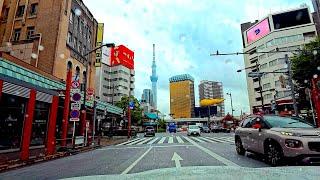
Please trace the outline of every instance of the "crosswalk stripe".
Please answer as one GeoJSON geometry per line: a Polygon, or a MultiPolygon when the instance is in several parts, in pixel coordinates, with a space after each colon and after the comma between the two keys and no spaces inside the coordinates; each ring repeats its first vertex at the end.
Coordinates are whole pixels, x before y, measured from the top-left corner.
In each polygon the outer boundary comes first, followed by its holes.
{"type": "Polygon", "coordinates": [[[180,143],[184,143],[184,141],[178,136],[176,136],[176,138],[179,144],[180,143]]]}
{"type": "Polygon", "coordinates": [[[126,145],[133,145],[145,140],[147,138],[143,138],[139,140],[134,142],[129,143],[126,145]]]}
{"type": "Polygon", "coordinates": [[[234,140],[227,139],[219,137],[216,137],[216,139],[221,140],[228,142],[234,143],[234,140]]]}
{"type": "Polygon", "coordinates": [[[206,142],[198,138],[194,137],[191,138],[197,142],[201,142],[200,143],[206,142]]]}
{"type": "Polygon", "coordinates": [[[213,143],[218,143],[216,142],[211,140],[206,137],[198,137],[206,141],[213,143]]]}
{"type": "Polygon", "coordinates": [[[145,140],[138,143],[136,144],[139,145],[143,144],[151,140],[153,138],[146,138],[145,140]]]}
{"type": "Polygon", "coordinates": [[[224,143],[225,141],[214,138],[210,137],[206,137],[212,140],[217,142],[224,143]]]}
{"type": "Polygon", "coordinates": [[[151,141],[146,144],[152,144],[158,140],[160,138],[156,137],[151,141]]]}
{"type": "Polygon", "coordinates": [[[168,143],[173,143],[173,137],[169,137],[168,143]]]}
{"type": "Polygon", "coordinates": [[[131,140],[115,145],[117,146],[126,145],[132,142],[138,141],[140,138],[136,138],[131,140]]]}
{"type": "Polygon", "coordinates": [[[159,144],[161,144],[165,141],[166,137],[162,137],[158,143],[159,144]]]}
{"type": "Polygon", "coordinates": [[[193,143],[195,141],[193,141],[188,137],[184,137],[188,142],[193,143]]]}

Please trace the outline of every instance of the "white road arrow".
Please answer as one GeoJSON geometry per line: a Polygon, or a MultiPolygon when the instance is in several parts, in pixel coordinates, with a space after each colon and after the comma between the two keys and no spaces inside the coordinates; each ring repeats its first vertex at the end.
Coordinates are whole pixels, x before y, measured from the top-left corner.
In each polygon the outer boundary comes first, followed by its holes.
{"type": "Polygon", "coordinates": [[[184,160],[182,159],[175,151],[172,158],[172,161],[175,161],[176,168],[180,168],[181,166],[180,161],[184,160]]]}

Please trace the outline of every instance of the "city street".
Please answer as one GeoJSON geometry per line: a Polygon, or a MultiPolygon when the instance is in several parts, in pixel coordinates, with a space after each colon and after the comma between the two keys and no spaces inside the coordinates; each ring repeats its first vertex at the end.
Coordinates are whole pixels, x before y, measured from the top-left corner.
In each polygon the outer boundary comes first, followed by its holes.
{"type": "Polygon", "coordinates": [[[188,136],[184,133],[168,134],[170,133],[159,133],[154,137],[143,137],[143,134],[139,134],[138,137],[120,144],[106,147],[92,151],[71,156],[15,170],[10,171],[0,174],[0,179],[50,179],[65,178],[79,176],[95,175],[114,174],[125,174],[136,173],[156,169],[176,167],[199,166],[232,166],[251,167],[255,168],[268,166],[263,161],[252,154],[248,154],[245,156],[240,156],[236,154],[233,137],[234,133],[204,133],[199,137],[194,137],[188,136]]]}

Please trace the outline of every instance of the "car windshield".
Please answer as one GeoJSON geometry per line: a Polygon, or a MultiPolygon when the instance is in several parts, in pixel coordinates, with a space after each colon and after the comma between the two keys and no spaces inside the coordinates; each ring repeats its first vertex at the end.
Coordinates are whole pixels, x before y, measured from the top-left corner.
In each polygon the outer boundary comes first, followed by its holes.
{"type": "MultiPolygon", "coordinates": [[[[0,179],[62,179],[76,177],[85,180],[86,176],[115,175],[129,179],[139,173],[149,174],[144,179],[152,179],[151,173],[158,173],[157,179],[217,179],[212,177],[201,177],[207,175],[203,169],[210,167],[216,175],[226,179],[244,179],[245,168],[253,174],[263,171],[268,172],[260,178],[275,179],[279,176],[268,176],[270,171],[277,171],[273,166],[315,165],[320,163],[320,147],[319,132],[320,122],[320,0],[0,0],[0,179]],[[264,134],[272,131],[268,127],[299,128],[284,133],[264,134]],[[304,121],[286,116],[304,117],[304,121]],[[289,138],[279,140],[274,134],[289,138]],[[256,123],[257,117],[261,117],[261,123],[256,123]],[[173,174],[177,177],[166,177],[173,174]]],[[[309,173],[309,168],[290,172],[285,168],[278,171],[290,175],[297,173],[309,173]]],[[[297,179],[305,176],[291,176],[287,179],[297,179]]]]}
{"type": "Polygon", "coordinates": [[[199,127],[195,125],[191,125],[193,126],[189,126],[189,129],[199,129],[199,127]]]}
{"type": "Polygon", "coordinates": [[[271,127],[288,128],[314,128],[313,125],[310,124],[301,119],[297,118],[289,117],[269,116],[268,116],[264,118],[264,119],[267,123],[271,125],[271,127]]]}

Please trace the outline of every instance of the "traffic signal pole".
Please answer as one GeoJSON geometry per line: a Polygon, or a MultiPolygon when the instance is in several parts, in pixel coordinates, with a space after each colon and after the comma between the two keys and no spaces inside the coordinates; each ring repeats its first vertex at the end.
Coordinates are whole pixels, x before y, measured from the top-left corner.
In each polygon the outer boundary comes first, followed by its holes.
{"type": "Polygon", "coordinates": [[[295,96],[294,84],[292,78],[291,63],[291,62],[288,57],[288,54],[285,54],[285,62],[287,62],[288,74],[288,80],[290,84],[291,94],[291,95],[293,102],[293,106],[295,115],[298,116],[298,111],[297,104],[295,96]]]}

